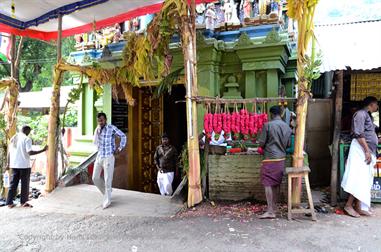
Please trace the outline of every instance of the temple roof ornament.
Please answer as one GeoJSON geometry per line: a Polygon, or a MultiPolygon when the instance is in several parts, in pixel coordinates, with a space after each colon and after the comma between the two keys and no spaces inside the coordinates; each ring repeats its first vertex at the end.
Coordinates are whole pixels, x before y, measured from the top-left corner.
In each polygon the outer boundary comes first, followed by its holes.
{"type": "Polygon", "coordinates": [[[248,34],[246,32],[242,32],[235,46],[237,48],[241,47],[245,47],[253,45],[253,43],[250,38],[248,34]]]}
{"type": "Polygon", "coordinates": [[[278,31],[274,30],[276,29],[274,27],[267,35],[263,43],[277,43],[281,42],[282,39],[281,38],[278,31]]]}

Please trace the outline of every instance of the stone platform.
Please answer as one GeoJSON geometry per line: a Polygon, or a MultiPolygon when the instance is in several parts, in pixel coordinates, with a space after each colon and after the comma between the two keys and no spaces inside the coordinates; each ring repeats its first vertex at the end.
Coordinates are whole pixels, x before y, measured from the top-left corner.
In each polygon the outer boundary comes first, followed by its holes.
{"type": "Polygon", "coordinates": [[[52,212],[66,214],[80,214],[91,215],[114,216],[141,217],[170,217],[174,215],[183,208],[183,204],[171,200],[170,198],[159,195],[118,189],[113,189],[112,196],[112,205],[108,208],[104,210],[102,208],[102,195],[95,186],[84,184],[74,186],[58,188],[50,194],[47,195],[31,202],[34,207],[32,211],[43,212],[52,212]]]}

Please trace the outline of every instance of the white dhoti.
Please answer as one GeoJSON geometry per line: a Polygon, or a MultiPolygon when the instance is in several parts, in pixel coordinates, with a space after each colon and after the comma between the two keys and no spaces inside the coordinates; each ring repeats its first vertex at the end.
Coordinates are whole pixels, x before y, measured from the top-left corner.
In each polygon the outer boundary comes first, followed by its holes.
{"type": "Polygon", "coordinates": [[[160,190],[161,195],[168,195],[168,196],[172,195],[173,191],[172,188],[172,183],[174,179],[174,172],[170,172],[164,173],[158,172],[157,176],[157,180],[158,186],[160,190]]]}
{"type": "Polygon", "coordinates": [[[367,211],[369,210],[371,203],[371,190],[373,183],[373,176],[374,166],[376,162],[376,157],[372,153],[372,162],[368,165],[365,161],[365,154],[362,147],[357,140],[358,139],[353,139],[350,148],[349,154],[346,165],[345,171],[341,185],[344,191],[352,195],[361,202],[361,209],[367,211]]]}

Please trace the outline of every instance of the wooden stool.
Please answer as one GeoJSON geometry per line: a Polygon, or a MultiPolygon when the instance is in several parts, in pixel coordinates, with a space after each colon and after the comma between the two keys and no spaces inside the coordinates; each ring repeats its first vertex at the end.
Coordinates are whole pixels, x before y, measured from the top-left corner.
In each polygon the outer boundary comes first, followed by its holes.
{"type": "Polygon", "coordinates": [[[308,175],[310,171],[309,167],[296,168],[292,167],[287,167],[286,170],[286,174],[288,174],[288,220],[292,220],[292,214],[304,214],[311,214],[312,220],[315,221],[317,220],[316,215],[314,208],[309,179],[308,175]],[[292,179],[295,178],[302,178],[304,177],[307,194],[308,197],[309,209],[293,209],[292,206],[292,179]]]}

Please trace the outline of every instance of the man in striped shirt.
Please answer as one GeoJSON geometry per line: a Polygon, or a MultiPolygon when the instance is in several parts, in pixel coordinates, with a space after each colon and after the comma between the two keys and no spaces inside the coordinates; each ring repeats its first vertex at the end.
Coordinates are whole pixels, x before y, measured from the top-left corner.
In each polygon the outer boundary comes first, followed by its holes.
{"type": "Polygon", "coordinates": [[[115,160],[115,155],[117,155],[125,148],[127,140],[125,134],[113,125],[107,123],[107,117],[105,113],[99,113],[97,116],[98,126],[95,131],[94,138],[94,143],[97,147],[98,150],[98,154],[95,162],[93,174],[92,178],[94,183],[104,196],[103,205],[103,210],[110,206],[111,202],[112,181],[113,177],[114,168],[115,160]],[[116,146],[115,141],[116,137],[120,138],[120,143],[118,147],[116,146]],[[101,175],[102,170],[104,171],[104,175],[102,179],[101,175]]]}

